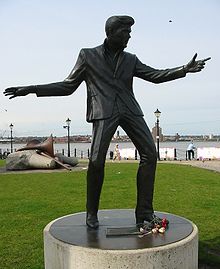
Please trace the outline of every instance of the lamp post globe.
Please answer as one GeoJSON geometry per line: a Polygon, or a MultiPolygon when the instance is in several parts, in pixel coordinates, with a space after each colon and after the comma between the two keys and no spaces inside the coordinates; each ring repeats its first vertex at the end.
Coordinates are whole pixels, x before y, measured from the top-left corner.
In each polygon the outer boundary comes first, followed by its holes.
{"type": "Polygon", "coordinates": [[[66,121],[67,126],[70,126],[71,121],[68,117],[66,121]]]}

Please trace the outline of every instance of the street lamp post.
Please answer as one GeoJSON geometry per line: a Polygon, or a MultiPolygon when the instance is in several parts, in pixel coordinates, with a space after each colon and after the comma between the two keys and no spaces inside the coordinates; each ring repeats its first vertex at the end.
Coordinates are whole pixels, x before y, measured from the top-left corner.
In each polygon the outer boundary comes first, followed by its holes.
{"type": "Polygon", "coordinates": [[[13,124],[12,123],[9,125],[10,129],[10,135],[11,149],[11,154],[13,151],[13,137],[12,132],[13,128],[13,124]]]}
{"type": "Polygon", "coordinates": [[[68,151],[68,157],[70,157],[70,126],[71,120],[68,118],[67,117],[66,124],[66,125],[62,127],[67,129],[67,135],[68,141],[67,139],[68,151]]]}
{"type": "Polygon", "coordinates": [[[159,144],[160,135],[159,128],[159,118],[161,114],[161,112],[157,109],[154,113],[156,117],[157,121],[156,119],[156,133],[157,149],[157,159],[160,160],[159,144]]]}

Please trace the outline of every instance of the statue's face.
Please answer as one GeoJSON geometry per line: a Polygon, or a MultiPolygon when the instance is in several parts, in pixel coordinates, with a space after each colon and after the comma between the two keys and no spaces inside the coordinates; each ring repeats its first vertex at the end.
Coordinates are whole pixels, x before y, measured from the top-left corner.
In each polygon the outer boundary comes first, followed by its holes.
{"type": "Polygon", "coordinates": [[[127,44],[131,36],[130,35],[131,31],[131,27],[125,26],[121,26],[116,29],[109,34],[108,39],[114,47],[120,48],[124,48],[127,47],[127,44]]]}

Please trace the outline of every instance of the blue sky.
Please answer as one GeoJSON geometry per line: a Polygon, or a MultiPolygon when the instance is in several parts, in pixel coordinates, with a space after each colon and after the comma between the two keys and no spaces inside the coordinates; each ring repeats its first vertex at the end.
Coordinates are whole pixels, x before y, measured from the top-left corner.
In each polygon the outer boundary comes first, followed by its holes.
{"type": "MultiPolygon", "coordinates": [[[[220,92],[219,88],[220,82],[219,66],[220,62],[220,29],[220,0],[186,0],[182,1],[174,0],[156,0],[152,1],[142,0],[113,0],[109,1],[99,0],[88,1],[52,0],[0,0],[0,34],[1,38],[0,61],[0,82],[1,92],[7,87],[49,83],[64,80],[73,67],[81,47],[94,47],[102,43],[105,37],[104,26],[106,20],[110,15],[125,14],[134,17],[136,23],[132,28],[132,37],[126,50],[137,55],[142,62],[156,68],[165,68],[185,65],[193,56],[196,51],[199,58],[213,57],[202,72],[195,74],[188,74],[186,78],[162,84],[157,85],[138,79],[134,79],[134,92],[143,110],[150,129],[154,126],[155,120],[154,112],[157,108],[162,112],[160,122],[164,134],[220,134],[220,92]]],[[[92,125],[85,122],[86,100],[86,88],[84,82],[73,95],[66,97],[55,97],[37,98],[34,94],[10,100],[1,93],[0,96],[0,135],[8,135],[10,122],[14,124],[14,135],[18,136],[39,135],[66,135],[66,130],[62,128],[67,118],[71,119],[71,134],[91,134],[92,125]]]]}

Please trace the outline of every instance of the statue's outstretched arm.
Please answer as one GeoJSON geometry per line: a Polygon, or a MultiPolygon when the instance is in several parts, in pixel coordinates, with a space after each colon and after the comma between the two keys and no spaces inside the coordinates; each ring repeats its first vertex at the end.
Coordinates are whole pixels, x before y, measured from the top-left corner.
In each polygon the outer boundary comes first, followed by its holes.
{"type": "Polygon", "coordinates": [[[82,82],[84,80],[85,64],[85,58],[83,50],[81,50],[76,63],[68,78],[63,81],[41,85],[22,86],[18,87],[12,87],[5,89],[3,93],[5,96],[9,96],[9,100],[10,99],[20,96],[25,96],[31,93],[35,94],[39,97],[44,96],[64,96],[72,94],[79,86],[82,82]]]}

